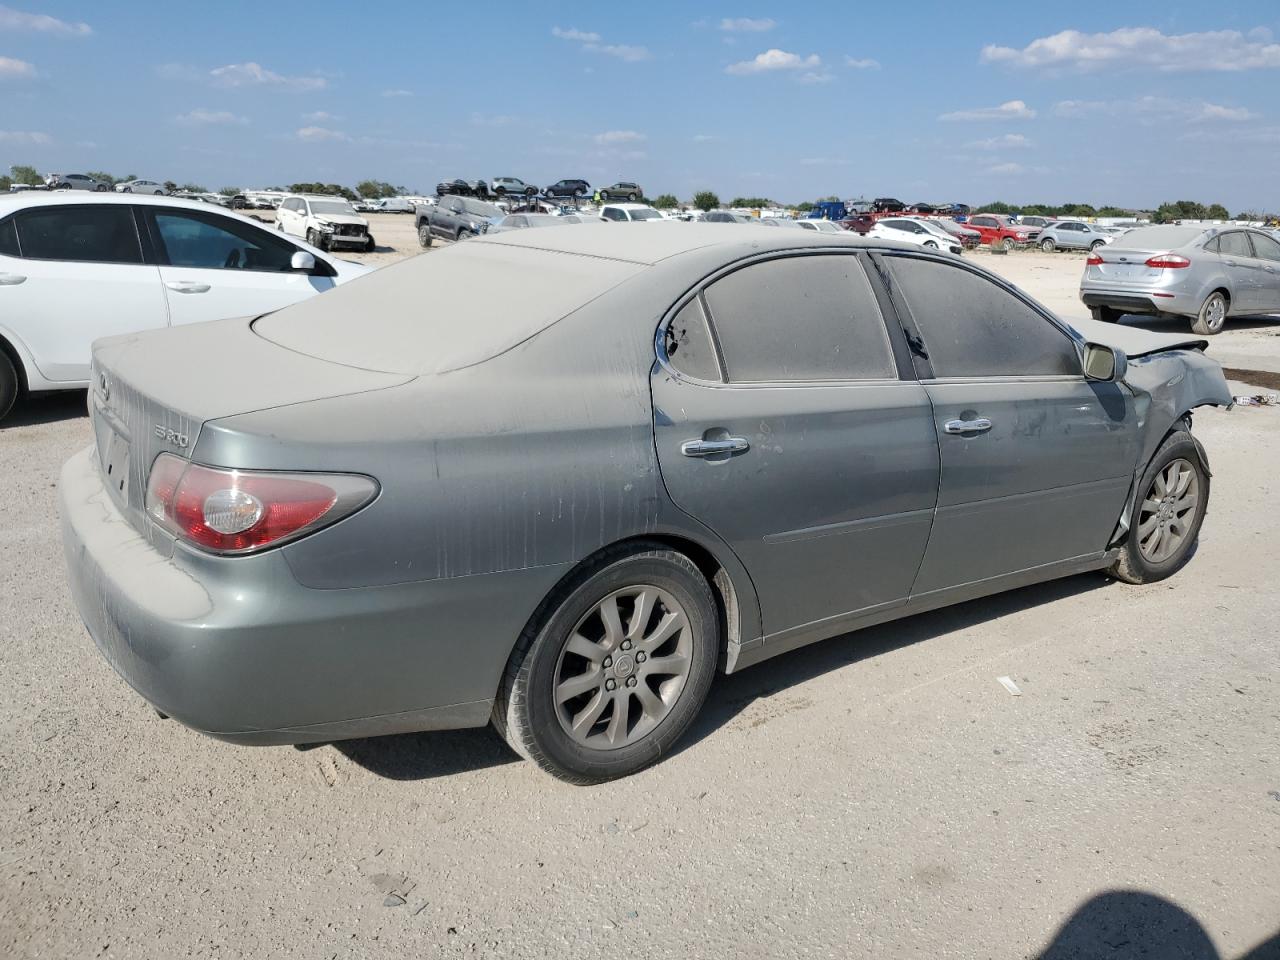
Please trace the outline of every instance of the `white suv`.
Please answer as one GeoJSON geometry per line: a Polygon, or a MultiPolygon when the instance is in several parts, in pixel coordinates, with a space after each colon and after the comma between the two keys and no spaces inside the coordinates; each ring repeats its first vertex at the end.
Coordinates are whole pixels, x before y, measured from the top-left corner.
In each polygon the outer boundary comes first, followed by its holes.
{"type": "Polygon", "coordinates": [[[359,216],[352,205],[341,197],[329,196],[291,195],[285,197],[276,211],[277,229],[285,233],[306,238],[307,242],[323,250],[345,247],[372,253],[375,245],[367,220],[359,216]]]}
{"type": "Polygon", "coordinates": [[[647,205],[638,203],[616,203],[602,205],[600,212],[600,219],[609,222],[647,221],[652,220],[660,221],[666,219],[659,210],[647,205]]]}
{"type": "Polygon", "coordinates": [[[203,203],[134,194],[26,193],[0,196],[0,419],[8,412],[20,393],[83,388],[88,385],[91,344],[99,338],[154,328],[234,317],[252,317],[287,306],[369,272],[371,268],[331,257],[310,246],[282,236],[245,217],[203,203]]]}

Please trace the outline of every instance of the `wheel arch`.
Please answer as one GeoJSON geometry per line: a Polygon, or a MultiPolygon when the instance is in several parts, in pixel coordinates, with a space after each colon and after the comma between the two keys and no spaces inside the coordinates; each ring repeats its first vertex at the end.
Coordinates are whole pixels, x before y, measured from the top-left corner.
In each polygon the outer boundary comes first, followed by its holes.
{"type": "Polygon", "coordinates": [[[13,365],[18,377],[18,399],[24,397],[29,391],[30,376],[27,366],[27,358],[23,350],[19,349],[6,331],[0,328],[0,353],[4,354],[13,365]]]}

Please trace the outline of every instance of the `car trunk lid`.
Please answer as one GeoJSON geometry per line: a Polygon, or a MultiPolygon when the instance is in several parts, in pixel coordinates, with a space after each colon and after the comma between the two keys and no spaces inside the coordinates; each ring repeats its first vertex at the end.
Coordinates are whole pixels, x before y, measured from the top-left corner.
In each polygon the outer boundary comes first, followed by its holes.
{"type": "Polygon", "coordinates": [[[190,325],[100,340],[94,346],[88,403],[102,478],[115,502],[139,530],[144,529],[145,489],[151,464],[162,451],[190,457],[202,424],[219,418],[324,398],[388,388],[408,381],[411,377],[350,367],[292,351],[252,334],[251,317],[190,325]]]}

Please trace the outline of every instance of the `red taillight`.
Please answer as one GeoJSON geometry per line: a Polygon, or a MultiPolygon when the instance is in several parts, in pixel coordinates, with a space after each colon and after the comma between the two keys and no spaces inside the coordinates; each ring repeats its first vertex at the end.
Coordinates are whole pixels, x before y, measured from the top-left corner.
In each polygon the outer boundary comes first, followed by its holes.
{"type": "Polygon", "coordinates": [[[1145,261],[1145,266],[1156,268],[1163,268],[1176,269],[1189,267],[1191,262],[1188,258],[1179,255],[1171,254],[1163,254],[1152,257],[1145,261]]]}
{"type": "Polygon", "coordinates": [[[292,474],[228,470],[193,464],[171,454],[160,454],[153,465],[148,482],[145,511],[163,529],[200,548],[219,553],[247,553],[278,545],[337,521],[368,503],[377,492],[377,484],[366,476],[350,475],[292,474]]]}
{"type": "Polygon", "coordinates": [[[1101,256],[1095,253],[1089,256],[1086,261],[1086,265],[1093,266],[1104,264],[1104,262],[1101,256]]]}

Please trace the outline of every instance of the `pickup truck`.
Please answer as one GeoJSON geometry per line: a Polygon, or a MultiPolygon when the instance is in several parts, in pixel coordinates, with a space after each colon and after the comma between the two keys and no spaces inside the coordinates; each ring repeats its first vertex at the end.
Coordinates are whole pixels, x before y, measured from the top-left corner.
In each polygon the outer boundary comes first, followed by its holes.
{"type": "Polygon", "coordinates": [[[434,205],[418,205],[415,209],[415,224],[420,244],[423,248],[430,247],[436,238],[457,241],[482,234],[502,219],[505,214],[498,207],[476,198],[449,194],[443,197],[434,205]]]}
{"type": "Polygon", "coordinates": [[[1006,215],[981,213],[970,216],[964,225],[979,232],[981,236],[980,243],[994,247],[1000,246],[1007,250],[1013,249],[1016,245],[1035,241],[1040,233],[1039,227],[1022,227],[1006,215]]]}

